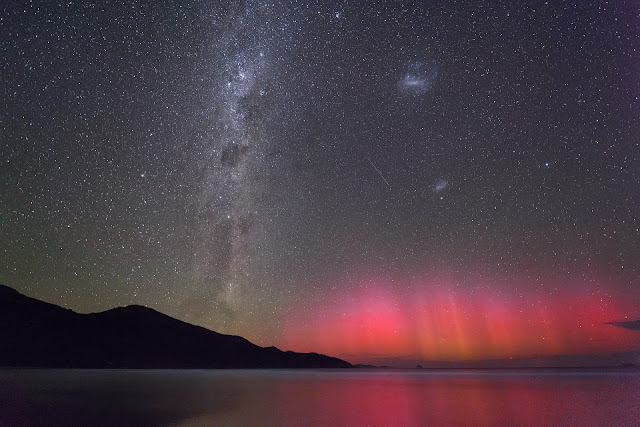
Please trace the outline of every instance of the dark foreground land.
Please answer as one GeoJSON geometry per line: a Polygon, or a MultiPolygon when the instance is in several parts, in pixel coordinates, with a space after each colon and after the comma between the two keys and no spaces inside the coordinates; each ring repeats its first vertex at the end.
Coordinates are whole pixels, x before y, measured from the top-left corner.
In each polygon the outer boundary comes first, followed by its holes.
{"type": "Polygon", "coordinates": [[[0,353],[0,366],[11,367],[82,368],[331,368],[351,368],[351,364],[343,360],[315,353],[284,352],[274,347],[260,347],[241,337],[222,334],[189,324],[142,306],[128,306],[90,314],[80,314],[64,308],[28,297],[7,286],[0,285],[0,342],[2,346],[0,353]]]}

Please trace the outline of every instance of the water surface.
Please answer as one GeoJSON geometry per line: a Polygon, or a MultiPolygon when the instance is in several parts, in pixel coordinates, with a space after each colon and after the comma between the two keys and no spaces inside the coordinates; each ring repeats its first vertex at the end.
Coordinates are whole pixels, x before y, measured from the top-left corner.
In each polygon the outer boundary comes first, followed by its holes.
{"type": "Polygon", "coordinates": [[[637,425],[640,419],[640,373],[627,371],[467,371],[341,370],[337,371],[231,370],[0,370],[0,425],[356,425],[439,425],[443,424],[492,425],[637,425]]]}

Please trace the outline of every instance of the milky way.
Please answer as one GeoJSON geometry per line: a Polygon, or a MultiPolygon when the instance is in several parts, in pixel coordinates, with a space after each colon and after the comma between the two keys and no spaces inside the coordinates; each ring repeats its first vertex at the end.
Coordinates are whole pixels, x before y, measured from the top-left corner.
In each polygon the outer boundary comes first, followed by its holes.
{"type": "Polygon", "coordinates": [[[622,2],[560,2],[487,4],[450,2],[289,2],[135,1],[108,4],[5,2],[0,6],[0,90],[0,281],[29,295],[83,312],[140,303],[186,321],[284,349],[327,352],[353,361],[507,358],[597,355],[635,361],[640,343],[636,323],[640,317],[640,169],[639,36],[635,6],[622,2]]]}
{"type": "Polygon", "coordinates": [[[279,28],[268,29],[270,9],[257,5],[234,5],[226,16],[221,40],[213,41],[211,48],[216,51],[215,57],[221,66],[214,78],[211,93],[212,107],[210,117],[211,130],[206,130],[202,144],[202,159],[194,159],[202,170],[202,178],[198,203],[198,245],[195,255],[198,287],[209,297],[222,305],[215,307],[220,313],[232,316],[250,289],[251,282],[257,280],[249,274],[251,256],[260,237],[258,210],[263,190],[257,173],[273,145],[264,129],[268,113],[265,108],[265,98],[274,96],[268,92],[275,89],[270,82],[270,76],[276,73],[271,44],[279,28]]]}

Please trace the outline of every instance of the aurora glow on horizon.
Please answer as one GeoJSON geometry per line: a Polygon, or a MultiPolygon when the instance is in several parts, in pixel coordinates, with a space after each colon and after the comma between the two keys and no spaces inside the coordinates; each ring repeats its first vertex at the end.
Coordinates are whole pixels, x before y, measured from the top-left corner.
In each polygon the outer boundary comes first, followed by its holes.
{"type": "Polygon", "coordinates": [[[335,355],[354,363],[385,361],[475,361],[491,359],[569,357],[624,355],[621,361],[638,362],[640,333],[633,327],[640,318],[640,43],[635,6],[621,2],[386,2],[224,2],[203,0],[154,2],[138,0],[105,4],[34,2],[1,4],[0,78],[0,281],[28,295],[85,313],[136,303],[223,333],[240,335],[260,345],[335,355]]]}
{"type": "Polygon", "coordinates": [[[509,291],[508,283],[479,285],[472,294],[463,291],[459,284],[448,279],[428,277],[412,281],[406,291],[398,291],[398,284],[384,279],[362,279],[336,289],[350,289],[324,295],[324,303],[318,304],[310,301],[294,314],[286,328],[285,348],[334,354],[346,359],[366,360],[370,363],[383,360],[464,361],[595,354],[636,350],[639,343],[637,333],[607,324],[608,319],[621,317],[623,313],[633,312],[635,304],[617,298],[594,286],[591,290],[531,290],[524,292],[509,291]]]}

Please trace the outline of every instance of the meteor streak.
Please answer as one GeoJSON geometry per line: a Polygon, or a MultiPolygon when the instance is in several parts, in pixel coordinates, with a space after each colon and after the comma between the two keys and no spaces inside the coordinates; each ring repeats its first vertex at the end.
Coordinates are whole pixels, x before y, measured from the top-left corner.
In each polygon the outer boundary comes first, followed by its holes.
{"type": "Polygon", "coordinates": [[[376,172],[377,172],[386,184],[390,187],[391,187],[389,183],[385,178],[380,171],[373,163],[369,157],[367,157],[367,159],[376,172]]]}

